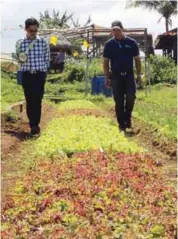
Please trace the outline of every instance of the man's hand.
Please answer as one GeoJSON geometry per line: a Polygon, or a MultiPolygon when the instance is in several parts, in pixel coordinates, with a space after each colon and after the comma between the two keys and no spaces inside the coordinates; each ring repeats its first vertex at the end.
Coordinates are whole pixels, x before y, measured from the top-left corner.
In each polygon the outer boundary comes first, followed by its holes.
{"type": "Polygon", "coordinates": [[[106,78],[105,83],[106,88],[110,88],[111,86],[111,79],[107,79],[106,78]]]}
{"type": "Polygon", "coordinates": [[[141,75],[137,75],[136,81],[136,85],[137,84],[140,89],[142,85],[142,79],[141,75]]]}

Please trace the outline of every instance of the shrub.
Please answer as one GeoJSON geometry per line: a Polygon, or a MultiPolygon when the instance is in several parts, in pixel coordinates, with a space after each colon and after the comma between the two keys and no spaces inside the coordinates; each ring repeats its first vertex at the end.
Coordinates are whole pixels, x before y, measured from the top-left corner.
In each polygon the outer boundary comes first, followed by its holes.
{"type": "Polygon", "coordinates": [[[167,82],[172,83],[176,83],[176,77],[177,68],[174,62],[171,58],[165,56],[151,55],[150,58],[150,71],[152,84],[159,83],[167,82]]]}
{"type": "Polygon", "coordinates": [[[95,72],[96,74],[97,75],[104,75],[103,66],[102,61],[104,61],[100,58],[98,59],[92,59],[90,63],[89,70],[89,76],[90,78],[94,76],[95,72]]]}
{"type": "Polygon", "coordinates": [[[84,67],[77,66],[73,66],[73,67],[69,74],[68,75],[68,81],[71,82],[77,81],[79,82],[83,81],[85,76],[85,72],[83,68],[84,67]]]}

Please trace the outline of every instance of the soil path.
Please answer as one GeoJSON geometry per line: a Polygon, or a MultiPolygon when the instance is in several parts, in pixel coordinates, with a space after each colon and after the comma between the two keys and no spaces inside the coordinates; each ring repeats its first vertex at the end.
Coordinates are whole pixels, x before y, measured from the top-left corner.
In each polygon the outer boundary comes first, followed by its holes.
{"type": "MultiPolygon", "coordinates": [[[[14,183],[25,169],[25,164],[23,164],[23,159],[22,152],[28,150],[27,143],[33,140],[30,136],[29,132],[30,132],[28,124],[28,120],[26,116],[26,112],[24,111],[21,116],[21,119],[14,123],[12,122],[6,123],[1,129],[1,142],[2,140],[1,149],[1,164],[2,182],[1,180],[2,188],[2,205],[4,201],[7,194],[11,192],[14,185],[14,183]]],[[[55,108],[46,104],[43,104],[42,110],[41,129],[43,130],[48,123],[55,117],[59,116],[55,108]]]]}

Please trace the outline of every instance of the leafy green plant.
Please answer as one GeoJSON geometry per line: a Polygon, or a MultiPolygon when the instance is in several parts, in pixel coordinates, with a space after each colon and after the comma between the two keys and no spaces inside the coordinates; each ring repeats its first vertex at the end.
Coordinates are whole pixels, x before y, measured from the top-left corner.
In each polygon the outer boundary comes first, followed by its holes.
{"type": "Polygon", "coordinates": [[[94,75],[94,74],[99,75],[104,75],[103,66],[103,60],[102,58],[96,59],[98,58],[95,58],[91,60],[89,68],[89,76],[90,78],[95,76],[94,75]]]}
{"type": "Polygon", "coordinates": [[[69,116],[63,117],[53,120],[48,126],[39,139],[38,138],[35,147],[37,155],[45,156],[46,155],[51,156],[59,153],[61,150],[67,153],[86,151],[99,149],[101,148],[107,151],[109,150],[117,152],[137,152],[142,150],[133,142],[131,142],[120,133],[118,132],[118,128],[110,119],[98,117],[98,118],[91,116],[69,116]]]}
{"type": "Polygon", "coordinates": [[[163,56],[154,55],[150,56],[150,68],[151,78],[152,84],[163,82],[165,82],[176,83],[177,75],[177,68],[174,61],[169,57],[163,56]]]}
{"type": "Polygon", "coordinates": [[[94,108],[96,109],[97,108],[95,104],[94,105],[91,101],[85,100],[69,100],[71,101],[62,102],[59,106],[59,110],[63,110],[78,109],[94,109],[94,108]]]}
{"type": "Polygon", "coordinates": [[[83,81],[85,76],[85,72],[83,68],[78,66],[73,66],[72,70],[71,71],[68,76],[68,81],[71,82],[77,81],[79,82],[83,81]]]}
{"type": "Polygon", "coordinates": [[[17,121],[19,117],[15,111],[11,110],[9,110],[6,114],[6,119],[7,121],[16,122],[17,121]]]}
{"type": "Polygon", "coordinates": [[[154,226],[150,229],[148,237],[149,239],[156,238],[160,238],[165,236],[165,229],[163,225],[156,225],[154,226]]]}

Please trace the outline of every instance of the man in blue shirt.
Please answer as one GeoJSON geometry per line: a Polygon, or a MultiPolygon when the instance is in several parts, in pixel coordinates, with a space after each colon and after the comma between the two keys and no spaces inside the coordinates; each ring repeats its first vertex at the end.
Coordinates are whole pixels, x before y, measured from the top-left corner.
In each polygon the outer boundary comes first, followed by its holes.
{"type": "Polygon", "coordinates": [[[40,129],[39,125],[41,116],[41,105],[44,92],[44,88],[47,72],[50,62],[50,55],[49,44],[41,37],[37,36],[37,33],[39,25],[38,21],[34,18],[30,18],[25,21],[26,38],[19,40],[16,44],[16,48],[17,58],[19,62],[20,66],[20,70],[22,73],[22,84],[26,101],[26,107],[27,115],[29,119],[29,124],[31,128],[31,135],[40,134],[40,129]]]}
{"type": "Polygon", "coordinates": [[[59,51],[57,54],[56,58],[57,66],[59,70],[59,71],[61,74],[64,69],[64,63],[65,57],[65,53],[60,50],[59,51]]]}
{"type": "Polygon", "coordinates": [[[105,43],[103,55],[104,59],[104,63],[103,65],[106,78],[106,86],[109,87],[112,85],[113,94],[115,102],[115,109],[120,131],[125,131],[126,128],[131,128],[131,116],[134,105],[134,103],[136,96],[136,85],[134,77],[133,68],[133,61],[134,59],[137,73],[136,83],[139,84],[141,83],[141,63],[139,55],[139,49],[137,44],[135,40],[131,38],[124,35],[124,31],[122,23],[119,21],[114,21],[112,24],[112,31],[113,37],[105,43]],[[111,74],[109,69],[111,65],[111,74]]]}

